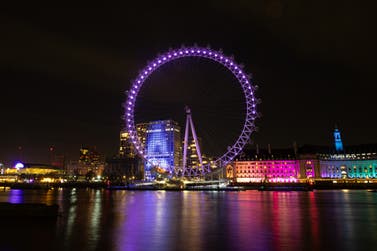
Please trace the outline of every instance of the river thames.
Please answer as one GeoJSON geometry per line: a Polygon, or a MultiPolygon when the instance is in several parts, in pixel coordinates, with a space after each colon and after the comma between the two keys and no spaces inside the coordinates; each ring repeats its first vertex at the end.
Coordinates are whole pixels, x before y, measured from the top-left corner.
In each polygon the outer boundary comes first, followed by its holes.
{"type": "Polygon", "coordinates": [[[244,191],[240,192],[194,191],[116,191],[89,189],[56,189],[52,190],[8,190],[0,192],[0,202],[20,203],[25,202],[56,204],[60,206],[61,215],[55,220],[31,219],[2,219],[0,234],[0,250],[130,250],[134,251],[155,250],[165,251],[172,250],[344,250],[375,250],[377,243],[377,194],[362,190],[337,190],[306,192],[274,192],[244,191]]]}

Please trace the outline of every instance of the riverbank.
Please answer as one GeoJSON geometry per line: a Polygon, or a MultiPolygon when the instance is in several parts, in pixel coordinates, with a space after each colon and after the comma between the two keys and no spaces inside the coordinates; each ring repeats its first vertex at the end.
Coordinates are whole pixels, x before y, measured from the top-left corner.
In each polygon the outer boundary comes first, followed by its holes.
{"type": "Polygon", "coordinates": [[[309,191],[313,190],[354,189],[364,190],[367,189],[377,189],[377,183],[373,182],[348,181],[336,180],[323,180],[310,183],[232,183],[228,186],[200,185],[172,186],[165,186],[151,183],[144,185],[140,182],[138,185],[132,184],[126,184],[122,183],[110,185],[104,182],[76,182],[54,183],[20,183],[16,182],[12,183],[0,183],[0,187],[4,189],[41,189],[64,188],[88,188],[114,190],[169,190],[173,191],[190,190],[196,191],[203,190],[231,191],[254,190],[258,190],[265,191],[263,190],[288,191],[309,191]]]}

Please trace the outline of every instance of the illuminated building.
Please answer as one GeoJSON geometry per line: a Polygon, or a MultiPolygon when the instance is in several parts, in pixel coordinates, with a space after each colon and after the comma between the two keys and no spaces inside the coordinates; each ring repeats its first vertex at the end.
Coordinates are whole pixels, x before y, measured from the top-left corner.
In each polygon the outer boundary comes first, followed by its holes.
{"type": "MultiPolygon", "coordinates": [[[[156,175],[152,173],[155,169],[159,172],[165,173],[170,172],[172,167],[180,165],[181,153],[182,146],[181,145],[181,141],[180,128],[176,122],[171,120],[162,120],[160,121],[155,121],[148,123],[147,129],[145,130],[145,149],[146,157],[148,161],[145,162],[145,178],[148,179],[154,178],[156,175]]],[[[144,132],[140,132],[140,136],[143,140],[144,132]]],[[[142,128],[146,128],[144,123],[142,128]]]]}
{"type": "Polygon", "coordinates": [[[99,153],[98,153],[94,147],[81,147],[80,152],[80,154],[78,162],[71,161],[67,166],[67,171],[69,174],[78,175],[86,175],[91,174],[97,176],[102,175],[103,169],[104,169],[104,165],[103,156],[99,153]]]}
{"type": "MultiPolygon", "coordinates": [[[[236,182],[244,183],[253,182],[283,182],[316,180],[353,179],[377,179],[377,145],[370,144],[364,145],[348,146],[344,148],[342,153],[337,152],[335,144],[333,150],[331,147],[311,146],[306,145],[301,147],[296,152],[290,149],[266,150],[257,150],[255,151],[246,149],[233,164],[226,168],[227,177],[236,182]]],[[[339,137],[334,137],[335,142],[339,137]]]]}
{"type": "Polygon", "coordinates": [[[64,173],[63,170],[54,166],[50,165],[43,164],[25,163],[18,162],[14,167],[15,168],[8,168],[5,170],[5,174],[24,175],[30,176],[30,175],[34,176],[53,175],[61,175],[64,173]]]}
{"type": "Polygon", "coordinates": [[[147,132],[149,125],[149,123],[138,123],[136,126],[138,138],[141,144],[145,147],[147,132]]]}
{"type": "MultiPolygon", "coordinates": [[[[187,152],[187,168],[195,168],[199,166],[200,166],[200,162],[197,151],[196,147],[195,140],[191,138],[188,145],[187,152]]],[[[208,164],[209,161],[206,155],[202,154],[202,164],[204,165],[208,164]]],[[[201,140],[202,139],[198,138],[198,143],[201,150],[203,149],[202,147],[201,140]]]]}
{"type": "Polygon", "coordinates": [[[126,131],[121,131],[120,134],[120,140],[119,157],[122,158],[124,157],[131,158],[135,157],[136,153],[135,155],[134,147],[130,141],[129,140],[129,133],[126,131]]]}
{"type": "Polygon", "coordinates": [[[334,143],[336,152],[342,152],[343,150],[343,144],[341,138],[340,132],[338,128],[336,127],[334,131],[334,143]]]}
{"type": "Polygon", "coordinates": [[[234,172],[231,176],[235,178],[235,181],[240,183],[253,182],[296,182],[300,169],[300,163],[296,160],[259,160],[255,161],[234,161],[234,172]]]}
{"type": "Polygon", "coordinates": [[[246,149],[232,165],[227,167],[227,177],[233,177],[232,180],[239,183],[260,182],[297,182],[298,178],[300,178],[300,161],[296,157],[293,149],[277,149],[273,152],[269,145],[268,149],[258,149],[254,150],[250,149],[246,149]]]}
{"type": "Polygon", "coordinates": [[[344,149],[344,153],[319,154],[319,158],[321,170],[321,178],[346,179],[360,179],[377,178],[377,145],[369,144],[371,145],[363,145],[349,146],[344,149]]]}

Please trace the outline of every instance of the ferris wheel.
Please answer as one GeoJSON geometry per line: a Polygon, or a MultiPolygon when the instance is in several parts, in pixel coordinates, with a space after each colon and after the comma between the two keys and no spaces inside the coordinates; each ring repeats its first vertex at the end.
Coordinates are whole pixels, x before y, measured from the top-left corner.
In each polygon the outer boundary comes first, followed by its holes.
{"type": "Polygon", "coordinates": [[[245,145],[249,142],[251,134],[256,130],[255,121],[259,116],[256,110],[258,100],[255,96],[256,87],[252,83],[250,76],[243,70],[241,66],[234,61],[232,57],[228,57],[221,52],[208,48],[196,47],[186,47],[177,49],[173,49],[158,56],[144,67],[136,78],[132,83],[130,88],[127,93],[127,98],[124,104],[125,112],[124,117],[127,130],[129,134],[130,140],[139,155],[148,162],[150,161],[138,136],[135,124],[135,118],[134,114],[136,101],[140,90],[144,83],[153,73],[158,68],[170,62],[184,58],[192,57],[203,58],[222,65],[234,75],[241,87],[245,98],[246,114],[242,131],[233,145],[228,147],[226,152],[224,153],[211,164],[210,163],[193,168],[169,167],[171,175],[179,175],[192,177],[205,175],[226,166],[229,163],[241,152],[245,145]],[[210,166],[218,167],[215,169],[210,166]]]}

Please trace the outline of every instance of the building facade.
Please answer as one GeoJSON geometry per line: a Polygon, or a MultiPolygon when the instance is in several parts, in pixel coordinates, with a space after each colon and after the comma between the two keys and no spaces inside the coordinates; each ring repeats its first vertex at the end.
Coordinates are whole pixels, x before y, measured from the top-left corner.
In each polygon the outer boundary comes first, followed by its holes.
{"type": "Polygon", "coordinates": [[[155,175],[153,172],[156,171],[162,173],[170,172],[172,168],[180,166],[182,152],[182,143],[181,139],[180,128],[176,122],[172,120],[163,120],[159,121],[155,121],[148,123],[147,129],[145,133],[145,149],[146,157],[147,161],[144,163],[145,167],[145,179],[153,179],[155,175]]]}

